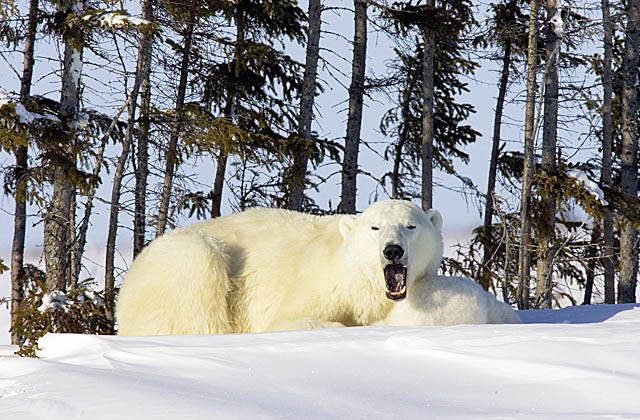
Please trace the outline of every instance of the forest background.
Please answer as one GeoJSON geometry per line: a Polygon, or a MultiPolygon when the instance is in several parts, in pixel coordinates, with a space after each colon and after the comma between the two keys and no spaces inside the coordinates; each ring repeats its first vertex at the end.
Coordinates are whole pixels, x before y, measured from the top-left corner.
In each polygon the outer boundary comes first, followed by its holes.
{"type": "MultiPolygon", "coordinates": [[[[257,205],[279,206],[318,213],[351,212],[364,209],[372,201],[390,196],[415,200],[444,213],[447,243],[457,230],[475,229],[443,264],[445,272],[467,275],[520,308],[596,302],[635,301],[638,257],[637,226],[637,61],[626,52],[637,47],[637,3],[531,1],[477,2],[267,2],[240,1],[184,2],[4,2],[2,28],[2,166],[5,190],[0,218],[2,232],[12,232],[16,213],[14,197],[27,198],[26,261],[12,270],[14,318],[24,329],[14,330],[13,341],[24,341],[33,329],[113,332],[113,299],[129,261],[149,240],[171,227],[257,205]],[[605,8],[611,15],[611,131],[604,133],[606,109],[605,8]],[[28,94],[23,94],[31,7],[35,4],[34,63],[28,94]],[[307,68],[313,68],[312,30],[320,26],[318,73],[309,95],[307,68]],[[625,190],[628,150],[632,150],[636,189],[625,190]],[[28,144],[28,170],[15,165],[15,156],[28,144]],[[612,160],[609,180],[603,167],[608,149],[612,160]],[[630,108],[628,85],[635,88],[635,110],[630,108]],[[496,176],[492,194],[486,194],[489,175],[496,176]],[[314,16],[313,4],[322,6],[322,23],[314,16]],[[85,319],[95,315],[100,322],[88,326],[85,319]],[[300,156],[308,173],[300,177],[300,156]],[[610,287],[624,279],[615,296],[610,287]],[[487,221],[488,196],[493,207],[487,221]],[[66,199],[68,210],[56,207],[66,199]],[[96,286],[83,281],[95,277],[96,286]]],[[[15,255],[15,234],[2,236],[2,258],[7,267],[15,255]],[[5,251],[13,239],[14,254],[5,251]]]]}

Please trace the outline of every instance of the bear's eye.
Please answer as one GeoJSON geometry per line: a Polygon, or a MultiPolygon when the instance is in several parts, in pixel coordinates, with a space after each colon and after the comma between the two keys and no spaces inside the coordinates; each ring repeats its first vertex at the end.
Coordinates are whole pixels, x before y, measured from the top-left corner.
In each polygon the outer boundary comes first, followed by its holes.
{"type": "Polygon", "coordinates": [[[371,230],[378,231],[380,228],[376,226],[371,226],[371,230]]]}
{"type": "Polygon", "coordinates": [[[414,229],[417,227],[414,225],[408,225],[407,228],[410,229],[414,229]]]}

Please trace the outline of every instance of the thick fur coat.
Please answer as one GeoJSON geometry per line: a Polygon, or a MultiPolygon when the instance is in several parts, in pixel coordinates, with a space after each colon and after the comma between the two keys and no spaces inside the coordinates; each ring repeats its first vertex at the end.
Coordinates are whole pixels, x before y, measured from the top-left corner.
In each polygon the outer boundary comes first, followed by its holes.
{"type": "Polygon", "coordinates": [[[116,310],[120,335],[198,334],[265,331],[344,326],[369,325],[383,321],[406,295],[410,297],[416,280],[434,278],[442,257],[441,216],[436,210],[424,211],[408,201],[388,200],[375,203],[359,215],[317,216],[277,209],[257,208],[177,229],[151,242],[134,261],[122,284],[116,310]]]}
{"type": "Polygon", "coordinates": [[[497,300],[495,296],[485,291],[473,280],[462,277],[435,276],[431,278],[422,278],[417,280],[404,301],[396,303],[384,320],[377,323],[381,325],[446,325],[469,324],[492,324],[521,323],[520,319],[516,311],[510,306],[497,300]]]}

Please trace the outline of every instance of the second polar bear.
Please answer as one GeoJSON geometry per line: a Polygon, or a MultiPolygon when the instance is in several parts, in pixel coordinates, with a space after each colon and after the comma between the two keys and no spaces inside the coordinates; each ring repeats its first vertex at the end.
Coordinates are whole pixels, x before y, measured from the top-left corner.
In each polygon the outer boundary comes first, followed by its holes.
{"type": "Polygon", "coordinates": [[[491,294],[485,291],[474,281],[469,278],[441,276],[436,275],[431,278],[420,278],[415,281],[407,297],[404,301],[396,303],[385,319],[377,323],[377,325],[440,325],[521,323],[521,321],[517,313],[511,306],[499,301],[491,294]]]}

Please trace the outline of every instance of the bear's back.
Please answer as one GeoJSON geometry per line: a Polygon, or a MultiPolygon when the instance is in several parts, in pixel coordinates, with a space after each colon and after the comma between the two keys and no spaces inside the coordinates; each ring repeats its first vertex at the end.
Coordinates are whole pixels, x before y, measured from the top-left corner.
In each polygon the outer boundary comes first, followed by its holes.
{"type": "MultiPolygon", "coordinates": [[[[312,255],[311,259],[325,259],[317,254],[331,252],[334,246],[327,247],[328,238],[332,238],[336,241],[342,240],[337,225],[340,216],[317,216],[282,209],[262,208],[253,208],[242,212],[202,222],[183,228],[183,232],[195,232],[221,242],[228,258],[231,287],[230,305],[235,316],[236,331],[264,331],[271,321],[275,308],[279,307],[298,278],[301,265],[312,255]]],[[[306,275],[313,276],[313,272],[306,275]]]]}
{"type": "Polygon", "coordinates": [[[256,207],[226,216],[201,222],[182,228],[185,231],[196,231],[201,234],[212,237],[222,241],[230,247],[239,247],[243,249],[250,249],[255,252],[270,254],[269,250],[274,250],[302,246],[313,240],[316,236],[330,232],[338,233],[337,225],[339,216],[319,216],[281,209],[256,207]]]}

